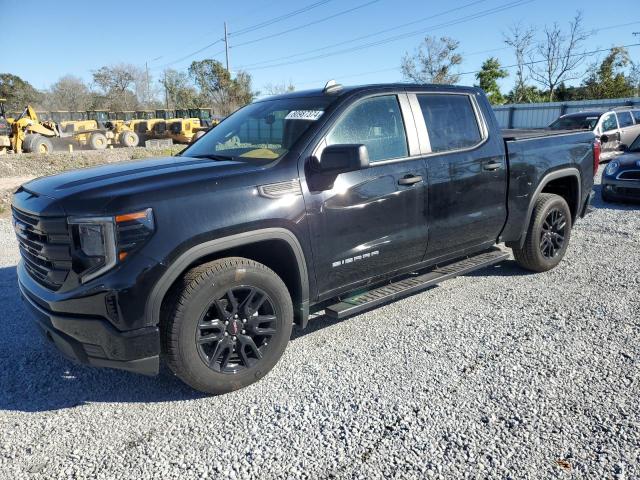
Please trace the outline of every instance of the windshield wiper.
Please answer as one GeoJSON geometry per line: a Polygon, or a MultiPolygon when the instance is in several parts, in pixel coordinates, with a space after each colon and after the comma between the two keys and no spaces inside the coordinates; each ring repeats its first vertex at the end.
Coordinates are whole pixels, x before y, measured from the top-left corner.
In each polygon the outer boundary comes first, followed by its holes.
{"type": "Polygon", "coordinates": [[[231,160],[231,161],[235,160],[235,157],[227,155],[213,154],[187,155],[189,154],[186,155],[193,158],[204,159],[208,159],[222,161],[227,161],[231,160]]]}

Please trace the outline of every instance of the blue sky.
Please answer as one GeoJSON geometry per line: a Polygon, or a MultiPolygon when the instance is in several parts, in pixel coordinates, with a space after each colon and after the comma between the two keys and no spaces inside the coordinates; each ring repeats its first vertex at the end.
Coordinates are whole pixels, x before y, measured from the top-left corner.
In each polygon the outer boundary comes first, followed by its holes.
{"type": "MultiPolygon", "coordinates": [[[[23,0],[0,0],[0,16],[5,44],[0,57],[0,72],[16,73],[38,88],[47,88],[61,76],[70,73],[90,81],[91,71],[103,65],[122,62],[144,66],[146,61],[156,80],[166,64],[177,69],[186,69],[191,61],[213,56],[224,61],[224,45],[218,41],[223,36],[223,21],[229,22],[231,71],[243,68],[253,75],[255,89],[259,90],[267,83],[291,82],[299,89],[322,86],[327,79],[335,78],[339,83],[350,84],[397,81],[402,79],[399,67],[404,52],[412,52],[426,34],[451,36],[459,41],[464,60],[461,72],[474,72],[488,56],[497,56],[504,66],[514,63],[513,55],[502,43],[502,34],[509,25],[520,21],[540,28],[556,21],[565,26],[579,8],[583,13],[588,30],[614,26],[593,33],[586,46],[590,50],[640,42],[632,33],[640,31],[640,10],[637,0],[616,0],[612,11],[599,0],[521,0],[520,5],[514,0],[450,0],[446,1],[408,0],[252,0],[242,2],[200,1],[113,1],[105,3],[72,1],[56,2],[33,0],[26,8],[23,0]],[[268,22],[309,6],[305,11],[274,22],[268,22]],[[495,13],[471,19],[490,10],[495,13]],[[201,49],[199,53],[184,59],[188,55],[201,49]]],[[[640,46],[629,49],[633,58],[640,61],[640,46]]],[[[473,75],[464,75],[461,83],[473,84],[473,75]]],[[[503,89],[511,87],[512,77],[503,81],[503,89]]]]}

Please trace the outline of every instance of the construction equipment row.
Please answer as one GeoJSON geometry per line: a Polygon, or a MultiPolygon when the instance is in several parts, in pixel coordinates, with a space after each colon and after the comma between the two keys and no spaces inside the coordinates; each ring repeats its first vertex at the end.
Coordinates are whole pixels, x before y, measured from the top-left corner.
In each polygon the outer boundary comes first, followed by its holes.
{"type": "Polygon", "coordinates": [[[190,143],[220,122],[221,117],[213,115],[211,109],[204,108],[171,110],[166,109],[113,112],[102,110],[82,112],[56,111],[48,112],[37,112],[29,105],[23,111],[10,114],[5,113],[3,104],[4,100],[0,98],[0,153],[11,151],[18,153],[38,152],[46,154],[53,150],[53,139],[58,139],[96,150],[104,149],[111,145],[126,147],[143,146],[147,139],[170,138],[176,143],[190,143]]]}

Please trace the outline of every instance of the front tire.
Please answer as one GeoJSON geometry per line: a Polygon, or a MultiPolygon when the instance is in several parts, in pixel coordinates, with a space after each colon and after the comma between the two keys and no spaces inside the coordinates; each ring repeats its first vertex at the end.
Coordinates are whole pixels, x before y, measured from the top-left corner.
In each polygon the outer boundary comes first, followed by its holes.
{"type": "Polygon", "coordinates": [[[107,137],[103,133],[99,132],[92,132],[89,137],[89,145],[91,149],[96,150],[103,150],[107,148],[108,142],[107,137]]]}
{"type": "Polygon", "coordinates": [[[565,255],[570,239],[572,218],[568,203],[561,197],[554,194],[543,193],[539,195],[534,207],[529,227],[522,247],[513,248],[513,252],[516,262],[525,269],[536,272],[542,272],[550,270],[557,266],[565,255]]]}
{"type": "Polygon", "coordinates": [[[162,328],[163,346],[169,367],[185,383],[197,390],[213,394],[222,394],[242,388],[256,382],[268,373],[283,355],[290,337],[293,323],[293,310],[291,298],[284,282],[269,268],[255,261],[238,257],[230,257],[201,265],[188,272],[173,292],[173,298],[163,316],[162,328]]]}

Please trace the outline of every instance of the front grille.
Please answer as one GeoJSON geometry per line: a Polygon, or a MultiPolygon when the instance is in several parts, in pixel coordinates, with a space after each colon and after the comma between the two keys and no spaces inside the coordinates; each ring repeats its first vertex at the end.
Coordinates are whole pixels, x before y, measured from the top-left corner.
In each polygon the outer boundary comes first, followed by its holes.
{"type": "Polygon", "coordinates": [[[614,190],[615,193],[621,195],[629,197],[636,197],[640,199],[640,188],[631,188],[619,187],[615,187],[614,190]]]}
{"type": "Polygon", "coordinates": [[[628,171],[624,171],[619,174],[617,178],[621,180],[640,180],[640,170],[630,170],[628,171]]]}
{"type": "Polygon", "coordinates": [[[52,290],[58,290],[66,279],[71,267],[71,254],[70,249],[71,243],[66,218],[62,217],[42,217],[13,208],[12,210],[14,226],[25,268],[32,278],[42,285],[52,290]]]}

